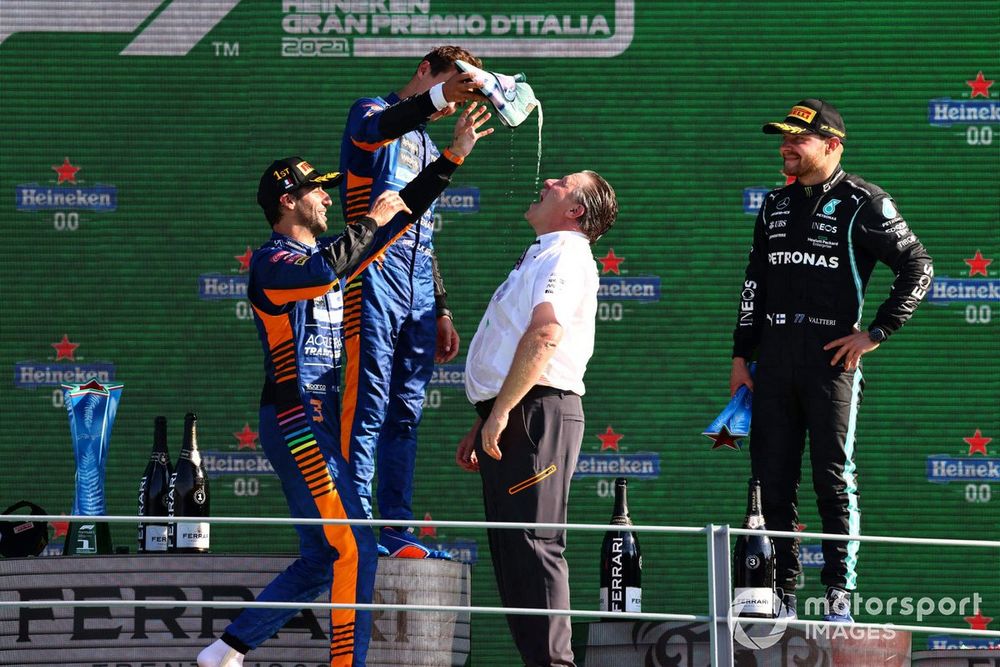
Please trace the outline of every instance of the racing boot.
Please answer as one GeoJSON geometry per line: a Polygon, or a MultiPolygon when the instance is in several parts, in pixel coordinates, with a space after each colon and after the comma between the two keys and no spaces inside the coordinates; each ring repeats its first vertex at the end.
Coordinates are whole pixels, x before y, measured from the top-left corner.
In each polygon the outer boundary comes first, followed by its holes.
{"type": "Polygon", "coordinates": [[[242,667],[244,663],[244,655],[220,639],[201,651],[197,657],[197,663],[198,667],[242,667]]]}
{"type": "MultiPolygon", "coordinates": [[[[453,560],[448,552],[430,549],[420,542],[414,534],[413,529],[396,528],[387,526],[380,529],[379,546],[386,549],[389,556],[396,558],[429,558],[447,560],[453,560]]],[[[378,551],[382,554],[382,548],[378,551]]]]}
{"type": "Polygon", "coordinates": [[[851,613],[851,596],[848,591],[835,587],[828,587],[825,598],[826,608],[826,613],[823,618],[824,622],[837,623],[855,623],[851,613]]]}

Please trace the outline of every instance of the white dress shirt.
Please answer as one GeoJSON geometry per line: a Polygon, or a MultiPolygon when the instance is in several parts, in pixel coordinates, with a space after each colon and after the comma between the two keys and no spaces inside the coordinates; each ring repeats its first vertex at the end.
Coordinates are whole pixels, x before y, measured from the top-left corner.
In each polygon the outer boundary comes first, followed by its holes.
{"type": "Polygon", "coordinates": [[[583,379],[587,364],[593,352],[599,280],[597,267],[587,237],[579,232],[559,231],[538,236],[493,295],[469,348],[466,364],[465,386],[468,399],[475,403],[496,397],[510,369],[519,341],[529,326],[534,308],[544,302],[551,303],[557,320],[563,330],[563,336],[538,383],[583,395],[585,390],[583,379]]]}

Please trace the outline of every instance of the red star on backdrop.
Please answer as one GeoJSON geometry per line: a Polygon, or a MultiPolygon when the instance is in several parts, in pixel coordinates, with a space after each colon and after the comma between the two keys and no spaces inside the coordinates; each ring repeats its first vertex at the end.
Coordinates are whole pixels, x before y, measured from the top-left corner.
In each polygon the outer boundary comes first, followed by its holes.
{"type": "Polygon", "coordinates": [[[977,615],[963,618],[970,625],[970,629],[977,630],[987,630],[987,627],[993,618],[984,616],[980,610],[977,610],[976,614],[977,615]]]}
{"type": "Polygon", "coordinates": [[[601,441],[601,451],[609,449],[616,451],[620,450],[619,449],[618,443],[623,436],[622,434],[615,433],[609,424],[605,433],[596,435],[601,441]]]}
{"type": "Polygon", "coordinates": [[[51,344],[52,347],[56,350],[57,354],[56,360],[67,359],[71,361],[75,361],[74,350],[80,346],[69,341],[68,337],[65,333],[60,342],[51,344]]]}
{"type": "Polygon", "coordinates": [[[988,455],[987,450],[987,445],[991,442],[992,438],[990,437],[983,437],[980,429],[976,429],[974,435],[970,437],[964,437],[963,439],[969,446],[968,455],[970,456],[975,453],[979,452],[986,456],[988,455]]]}
{"type": "MultiPolygon", "coordinates": [[[[436,527],[432,526],[422,526],[419,531],[419,537],[422,538],[426,536],[431,537],[437,537],[436,527]]],[[[432,517],[430,513],[426,512],[424,517],[424,521],[431,521],[432,517]]]]}
{"type": "Polygon", "coordinates": [[[972,88],[971,98],[974,98],[978,96],[989,97],[989,89],[995,81],[985,79],[984,76],[983,71],[980,70],[974,80],[967,80],[966,83],[972,88]]]}
{"type": "Polygon", "coordinates": [[[246,422],[241,431],[233,433],[233,435],[238,441],[238,450],[247,449],[256,450],[256,442],[258,438],[258,433],[253,431],[249,426],[246,422]]]}
{"type": "Polygon", "coordinates": [[[238,271],[240,273],[244,273],[249,271],[249,265],[252,254],[252,250],[250,246],[247,246],[245,253],[233,257],[241,264],[238,271]]]}
{"type": "Polygon", "coordinates": [[[612,273],[620,275],[619,265],[624,261],[624,257],[619,257],[615,255],[613,248],[610,248],[607,255],[599,259],[602,265],[601,274],[612,273]]]}
{"type": "Polygon", "coordinates": [[[66,157],[63,164],[58,166],[54,165],[53,164],[52,169],[57,172],[58,176],[57,184],[61,184],[67,181],[71,183],[76,183],[75,178],[75,174],[81,169],[72,165],[67,157],[66,157]]]}
{"type": "Polygon", "coordinates": [[[713,450],[721,447],[725,447],[736,450],[740,450],[739,439],[744,436],[735,436],[731,434],[727,426],[723,425],[718,433],[712,434],[705,433],[706,436],[713,440],[714,443],[712,447],[713,450]]]}
{"type": "Polygon", "coordinates": [[[797,523],[796,526],[795,530],[798,532],[805,532],[807,525],[808,524],[801,523],[797,523]]]}
{"type": "Polygon", "coordinates": [[[992,258],[984,258],[984,257],[978,248],[973,258],[967,258],[963,260],[970,267],[969,272],[969,276],[982,275],[987,277],[987,267],[993,262],[992,258]]]}

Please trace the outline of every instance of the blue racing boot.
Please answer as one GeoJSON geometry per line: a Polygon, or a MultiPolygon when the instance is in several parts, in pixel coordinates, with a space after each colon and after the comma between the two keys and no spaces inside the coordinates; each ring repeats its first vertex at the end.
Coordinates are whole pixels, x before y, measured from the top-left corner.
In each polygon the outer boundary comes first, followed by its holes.
{"type": "Polygon", "coordinates": [[[386,549],[390,557],[399,558],[430,558],[446,560],[453,560],[448,552],[430,549],[421,543],[414,534],[413,529],[402,530],[390,527],[383,527],[380,532],[379,543],[379,551],[382,555],[382,548],[386,549]]]}
{"type": "Polygon", "coordinates": [[[850,592],[836,587],[828,587],[826,594],[826,612],[823,621],[833,623],[855,623],[851,613],[851,597],[850,592]]]}
{"type": "Polygon", "coordinates": [[[779,612],[779,617],[783,617],[789,619],[797,619],[797,597],[793,594],[784,594],[782,600],[781,608],[779,612]]]}

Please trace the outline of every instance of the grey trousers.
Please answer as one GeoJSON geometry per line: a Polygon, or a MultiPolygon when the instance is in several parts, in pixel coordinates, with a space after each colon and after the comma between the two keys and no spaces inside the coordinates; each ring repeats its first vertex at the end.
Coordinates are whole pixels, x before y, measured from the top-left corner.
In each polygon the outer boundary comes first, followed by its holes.
{"type": "MultiPolygon", "coordinates": [[[[497,461],[482,451],[481,434],[477,434],[475,449],[479,462],[487,521],[566,523],[570,482],[576,467],[584,432],[584,419],[580,397],[573,393],[536,385],[510,413],[507,427],[500,437],[501,460],[497,461]]],[[[548,530],[488,529],[488,537],[492,561],[502,604],[506,607],[554,609],[570,609],[570,598],[567,564],[563,556],[566,543],[565,531],[548,530]]],[[[574,667],[570,618],[566,616],[530,616],[509,614],[506,618],[515,643],[526,665],[574,667]]],[[[492,408],[492,400],[476,404],[477,411],[485,420],[492,408]]]]}

